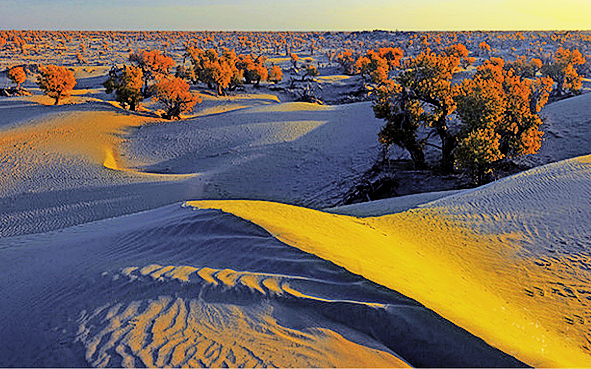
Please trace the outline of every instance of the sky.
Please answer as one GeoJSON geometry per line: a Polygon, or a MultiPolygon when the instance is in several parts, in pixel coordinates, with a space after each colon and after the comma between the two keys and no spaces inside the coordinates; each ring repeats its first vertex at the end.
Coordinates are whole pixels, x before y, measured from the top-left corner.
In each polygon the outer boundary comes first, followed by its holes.
{"type": "Polygon", "coordinates": [[[103,30],[271,30],[305,31],[310,30],[328,31],[381,30],[591,30],[591,0],[314,0],[257,0],[253,1],[237,0],[0,0],[0,29],[103,30]]]}

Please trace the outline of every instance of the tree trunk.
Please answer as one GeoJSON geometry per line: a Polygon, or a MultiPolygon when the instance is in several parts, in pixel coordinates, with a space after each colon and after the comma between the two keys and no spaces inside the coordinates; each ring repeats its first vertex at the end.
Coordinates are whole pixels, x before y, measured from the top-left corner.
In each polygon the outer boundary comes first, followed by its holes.
{"type": "Polygon", "coordinates": [[[409,153],[413,162],[415,169],[425,169],[426,167],[424,153],[421,146],[414,140],[410,140],[404,144],[409,153]]]}
{"type": "Polygon", "coordinates": [[[456,144],[456,138],[450,134],[446,126],[441,126],[437,128],[437,132],[440,136],[442,147],[442,159],[441,161],[443,170],[448,173],[453,171],[453,169],[455,158],[453,152],[455,148],[456,144]]]}
{"type": "Polygon", "coordinates": [[[441,164],[443,172],[452,173],[455,159],[453,153],[457,142],[456,137],[451,134],[448,129],[446,120],[447,114],[447,109],[443,109],[441,116],[437,120],[435,126],[436,131],[440,138],[441,142],[441,147],[442,153],[441,164]]]}
{"type": "Polygon", "coordinates": [[[59,101],[61,96],[59,95],[55,97],[55,100],[54,105],[58,105],[59,103],[59,101]]]}

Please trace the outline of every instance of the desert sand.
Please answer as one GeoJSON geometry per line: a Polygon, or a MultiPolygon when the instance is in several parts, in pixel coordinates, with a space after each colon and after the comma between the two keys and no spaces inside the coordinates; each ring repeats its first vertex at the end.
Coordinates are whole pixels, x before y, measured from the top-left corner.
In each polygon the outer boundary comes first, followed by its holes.
{"type": "MultiPolygon", "coordinates": [[[[546,137],[539,153],[519,159],[534,168],[476,188],[428,191],[405,189],[410,195],[342,206],[342,198],[381,155],[376,135],[384,122],[374,117],[370,100],[337,105],[340,96],[358,88],[359,76],[346,76],[329,66],[314,82],[327,104],[297,101],[284,90],[249,87],[222,97],[193,86],[204,101],[176,122],[159,118],[156,103],[147,99],[137,113],[122,109],[101,87],[108,69],[100,58],[123,60],[119,50],[113,56],[94,54],[96,67],[75,67],[78,83],[72,97],[57,107],[35,87],[31,76],[24,85],[33,96],[0,98],[0,314],[0,366],[218,367],[259,366],[300,367],[591,367],[591,254],[591,234],[586,224],[591,217],[590,115],[591,93],[548,104],[544,109],[546,137]]],[[[274,58],[289,74],[290,58],[274,58]]]]}

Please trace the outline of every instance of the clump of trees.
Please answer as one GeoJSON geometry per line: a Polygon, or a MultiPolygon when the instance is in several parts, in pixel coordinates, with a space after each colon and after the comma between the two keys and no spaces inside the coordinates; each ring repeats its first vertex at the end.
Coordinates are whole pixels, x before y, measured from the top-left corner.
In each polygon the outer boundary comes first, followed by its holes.
{"type": "Polygon", "coordinates": [[[20,66],[16,66],[18,67],[13,67],[8,70],[7,76],[9,80],[16,85],[16,89],[20,91],[20,88],[21,84],[25,82],[27,77],[24,68],[20,66]]]}
{"type": "Polygon", "coordinates": [[[115,93],[116,99],[121,104],[123,108],[129,107],[130,110],[135,111],[143,99],[142,88],[144,86],[143,73],[141,68],[130,65],[125,65],[121,68],[112,68],[109,74],[109,78],[103,84],[108,94],[115,93]]]}
{"type": "Polygon", "coordinates": [[[46,66],[39,67],[40,74],[37,79],[37,83],[44,93],[50,97],[55,99],[54,105],[58,105],[61,99],[69,96],[76,83],[75,77],[73,71],[69,70],[62,66],[50,65],[46,66]]]}
{"type": "Polygon", "coordinates": [[[188,47],[186,54],[192,65],[195,78],[194,83],[200,81],[207,84],[209,88],[215,88],[218,95],[224,95],[226,89],[234,89],[242,84],[243,74],[243,70],[238,69],[236,65],[238,59],[234,50],[225,50],[220,56],[213,48],[205,51],[199,48],[193,47],[188,47]]]}
{"type": "Polygon", "coordinates": [[[355,64],[356,73],[358,73],[364,78],[369,78],[374,83],[382,83],[387,80],[390,72],[400,66],[400,62],[403,56],[403,49],[389,47],[387,48],[379,48],[377,51],[369,49],[365,55],[358,58],[355,64]]]}
{"type": "Polygon", "coordinates": [[[515,74],[523,78],[535,78],[537,74],[541,71],[543,64],[542,60],[537,58],[533,58],[527,62],[527,58],[524,56],[518,56],[514,62],[509,62],[505,63],[505,70],[513,70],[515,74]]]}
{"type": "Polygon", "coordinates": [[[153,91],[151,87],[155,81],[162,77],[167,76],[175,63],[173,59],[165,55],[160,50],[144,50],[140,49],[129,54],[129,61],[142,70],[144,84],[142,93],[144,97],[148,97],[152,95],[153,91]]]}
{"type": "Polygon", "coordinates": [[[552,79],[542,77],[534,79],[523,78],[511,68],[506,68],[503,59],[492,58],[479,67],[473,77],[455,85],[451,82],[453,76],[473,61],[463,45],[451,45],[438,54],[428,49],[404,61],[400,74],[383,81],[374,94],[373,109],[376,117],[384,119],[386,123],[379,134],[379,140],[386,148],[394,144],[407,150],[416,168],[426,168],[424,150],[430,136],[437,135],[441,143],[437,148],[441,153],[441,169],[447,173],[457,168],[467,169],[472,175],[475,182],[481,183],[491,175],[496,165],[509,158],[534,153],[539,150],[543,133],[539,130],[542,121],[538,114],[542,106],[547,102],[553,83],[552,79]],[[422,137],[418,131],[424,132],[422,137]]]}
{"type": "Polygon", "coordinates": [[[176,77],[169,77],[163,79],[155,85],[156,93],[159,102],[164,108],[165,112],[162,116],[166,119],[180,119],[181,114],[191,110],[197,103],[201,103],[201,98],[189,91],[189,84],[183,79],[176,77]]]}
{"type": "Polygon", "coordinates": [[[484,63],[473,78],[464,80],[456,89],[454,96],[457,106],[457,113],[462,125],[457,135],[456,162],[459,167],[466,168],[474,175],[476,182],[482,182],[493,170],[496,163],[519,156],[536,153],[540,149],[543,133],[540,129],[542,121],[538,113],[547,101],[553,82],[550,78],[540,78],[535,80],[523,79],[511,70],[505,70],[502,59],[493,59],[484,63]]]}
{"type": "Polygon", "coordinates": [[[349,75],[353,75],[359,72],[356,63],[359,56],[359,53],[351,49],[347,49],[342,51],[336,55],[336,60],[338,64],[342,67],[344,74],[349,75]]]}
{"type": "Polygon", "coordinates": [[[269,73],[268,69],[264,65],[265,57],[261,56],[254,58],[250,55],[240,55],[236,64],[237,68],[242,71],[246,84],[255,84],[255,86],[259,86],[260,82],[263,81],[263,82],[267,80],[269,73]]]}
{"type": "Polygon", "coordinates": [[[577,67],[585,64],[586,60],[579,50],[571,50],[560,47],[556,51],[552,61],[546,64],[541,67],[541,72],[545,75],[553,79],[555,83],[555,95],[560,97],[566,94],[575,95],[579,94],[582,87],[582,81],[583,77],[577,71],[577,67]]]}
{"type": "Polygon", "coordinates": [[[224,49],[220,55],[215,49],[204,50],[194,46],[188,46],[186,50],[185,56],[191,64],[191,68],[179,67],[176,74],[179,77],[187,79],[194,83],[201,82],[207,84],[209,89],[215,89],[218,95],[225,95],[226,91],[231,91],[244,84],[253,84],[258,87],[261,82],[269,81],[276,83],[282,80],[283,74],[279,66],[272,66],[270,69],[265,66],[266,58],[260,54],[258,57],[251,55],[237,55],[234,50],[224,49]]]}
{"type": "Polygon", "coordinates": [[[269,70],[268,80],[271,82],[275,83],[275,84],[279,82],[283,79],[283,73],[281,69],[278,65],[273,65],[269,70]]]}

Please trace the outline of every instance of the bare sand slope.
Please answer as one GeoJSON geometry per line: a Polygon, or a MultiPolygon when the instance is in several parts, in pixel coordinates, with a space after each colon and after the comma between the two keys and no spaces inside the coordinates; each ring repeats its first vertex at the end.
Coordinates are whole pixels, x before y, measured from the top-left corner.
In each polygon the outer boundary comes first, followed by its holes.
{"type": "Polygon", "coordinates": [[[132,114],[99,101],[55,107],[42,105],[32,98],[4,100],[0,108],[3,113],[0,120],[0,235],[6,236],[45,231],[148,209],[183,200],[201,198],[236,198],[265,199],[321,207],[336,202],[350,187],[357,176],[370,167],[378,152],[376,135],[380,122],[373,117],[368,103],[336,107],[328,107],[305,103],[279,103],[273,95],[245,95],[234,98],[209,98],[199,116],[180,122],[163,121],[142,113],[132,114]],[[246,104],[241,108],[236,108],[236,104],[246,104]]]}
{"type": "Polygon", "coordinates": [[[591,155],[534,169],[473,190],[456,194],[403,213],[363,219],[326,213],[277,203],[249,201],[200,201],[190,203],[195,207],[220,209],[251,221],[263,227],[281,241],[333,262],[382,285],[389,287],[415,299],[495,346],[533,366],[588,367],[591,363],[591,288],[591,253],[591,232],[586,224],[591,217],[591,205],[586,196],[591,190],[591,155]]]}
{"type": "Polygon", "coordinates": [[[545,133],[543,142],[539,153],[524,158],[525,162],[536,165],[546,164],[583,155],[591,154],[591,130],[589,130],[591,123],[591,117],[589,113],[591,110],[591,94],[587,93],[582,95],[559,101],[546,106],[541,113],[544,118],[544,123],[541,128],[545,133]]]}
{"type": "Polygon", "coordinates": [[[0,239],[0,313],[4,318],[0,327],[0,366],[200,366],[361,367],[436,366],[521,366],[519,362],[445,320],[416,302],[354,274],[332,263],[284,244],[256,225],[220,211],[195,209],[174,204],[162,208],[81,225],[51,232],[0,239]]]}
{"type": "Polygon", "coordinates": [[[335,107],[304,103],[282,103],[199,117],[172,124],[162,123],[146,126],[131,132],[123,147],[129,158],[141,164],[137,170],[159,173],[189,173],[211,171],[211,186],[206,194],[206,198],[264,199],[314,207],[325,207],[337,202],[353,184],[356,177],[371,167],[379,152],[377,137],[381,121],[374,118],[370,103],[351,104],[335,107]]]}
{"type": "Polygon", "coordinates": [[[181,175],[157,175],[128,170],[124,152],[119,151],[127,129],[156,121],[157,119],[127,113],[100,102],[60,106],[55,109],[31,101],[14,99],[1,105],[0,158],[0,236],[39,232],[152,208],[182,200],[192,196],[200,197],[202,191],[204,174],[181,175]]]}

